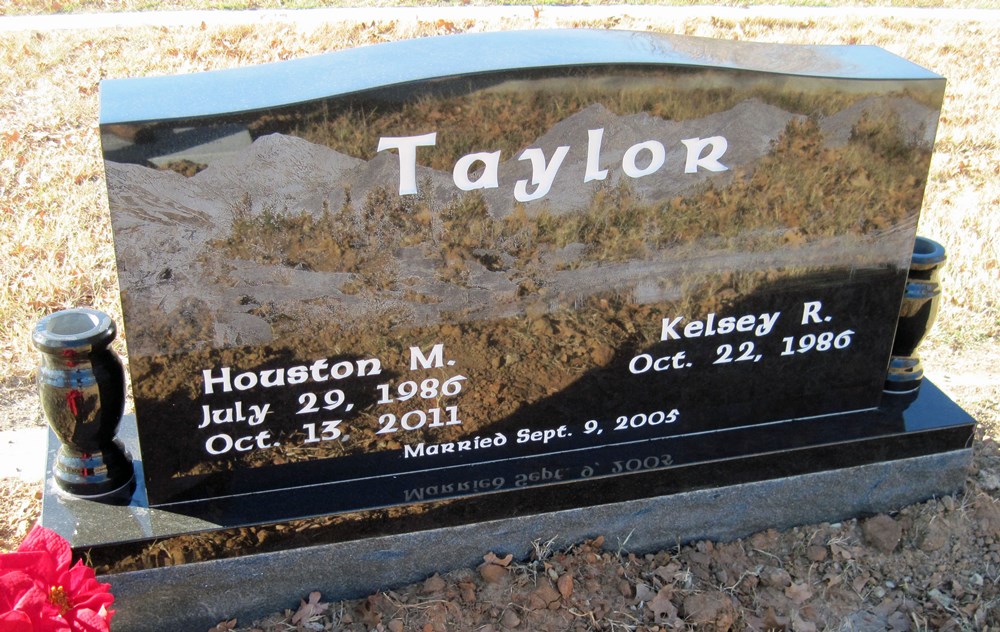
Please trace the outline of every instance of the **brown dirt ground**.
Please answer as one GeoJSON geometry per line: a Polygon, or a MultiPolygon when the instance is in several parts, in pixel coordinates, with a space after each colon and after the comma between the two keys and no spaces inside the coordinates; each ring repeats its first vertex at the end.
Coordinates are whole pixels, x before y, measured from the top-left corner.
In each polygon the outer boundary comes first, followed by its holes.
{"type": "Polygon", "coordinates": [[[611,543],[602,537],[556,552],[537,541],[532,559],[517,562],[488,552],[479,568],[461,569],[394,590],[379,591],[364,599],[327,604],[318,593],[303,597],[302,603],[241,628],[236,620],[221,623],[215,630],[387,630],[391,631],[498,630],[789,630],[800,632],[823,630],[1000,630],[1000,506],[996,488],[1000,451],[991,439],[977,445],[976,461],[964,492],[871,517],[799,527],[781,533],[770,529],[730,543],[698,541],[670,550],[637,554],[628,551],[627,544],[611,543]]]}

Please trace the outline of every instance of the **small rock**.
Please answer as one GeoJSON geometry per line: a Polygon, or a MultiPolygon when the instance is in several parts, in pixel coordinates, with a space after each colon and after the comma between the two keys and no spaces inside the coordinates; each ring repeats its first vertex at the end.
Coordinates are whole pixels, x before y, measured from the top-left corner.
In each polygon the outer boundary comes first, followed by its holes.
{"type": "Polygon", "coordinates": [[[539,335],[550,335],[554,333],[553,325],[545,318],[539,318],[532,323],[530,327],[532,332],[539,335]]]}
{"type": "Polygon", "coordinates": [[[966,592],[964,588],[958,580],[952,580],[950,591],[951,595],[956,599],[960,599],[964,596],[966,592]]]}
{"type": "Polygon", "coordinates": [[[460,591],[460,596],[463,602],[468,604],[476,602],[476,584],[471,581],[464,581],[457,584],[460,591]]]}
{"type": "Polygon", "coordinates": [[[799,613],[793,613],[792,618],[792,632],[818,632],[818,628],[814,623],[807,621],[800,616],[799,613]]]}
{"type": "Polygon", "coordinates": [[[638,583],[636,587],[635,601],[640,602],[650,602],[658,593],[645,583],[638,583]]]}
{"type": "Polygon", "coordinates": [[[993,537],[1000,536],[1000,504],[985,496],[980,496],[977,500],[974,514],[977,524],[979,533],[984,536],[993,537]]]}
{"type": "Polygon", "coordinates": [[[823,562],[828,556],[828,552],[825,546],[819,545],[811,545],[807,547],[806,555],[808,559],[813,562],[823,562]]]}
{"type": "Polygon", "coordinates": [[[387,629],[391,632],[403,632],[404,628],[404,622],[400,619],[392,619],[387,625],[387,629]]]}
{"type": "Polygon", "coordinates": [[[631,584],[627,580],[623,580],[619,581],[618,588],[621,595],[629,599],[633,598],[634,596],[631,584]]]}
{"type": "Polygon", "coordinates": [[[759,576],[762,584],[766,587],[770,587],[783,589],[791,585],[791,576],[786,570],[773,567],[766,567],[760,571],[759,576]]]}
{"type": "Polygon", "coordinates": [[[928,596],[943,608],[947,610],[951,608],[953,603],[952,599],[936,588],[928,591],[928,596]]]}
{"type": "Polygon", "coordinates": [[[564,573],[557,581],[557,586],[559,593],[567,601],[572,594],[574,589],[574,583],[573,576],[568,573],[564,573]]]}
{"type": "Polygon", "coordinates": [[[515,628],[519,625],[521,621],[517,614],[511,609],[507,609],[504,613],[501,618],[501,623],[504,627],[509,628],[515,628]]]}
{"type": "Polygon", "coordinates": [[[772,607],[768,607],[762,620],[763,626],[765,629],[772,630],[786,630],[789,625],[790,621],[788,617],[778,616],[772,607]]]}
{"type": "Polygon", "coordinates": [[[865,541],[871,546],[884,553],[890,553],[896,548],[902,536],[902,527],[894,520],[885,514],[881,514],[863,522],[862,531],[865,541]]]}
{"type": "Polygon", "coordinates": [[[925,552],[929,552],[939,550],[947,544],[948,540],[948,529],[938,520],[932,520],[928,525],[918,543],[918,547],[925,552]]]}
{"type": "Polygon", "coordinates": [[[979,483],[986,491],[994,491],[1000,488],[1000,476],[995,472],[987,470],[983,470],[979,472],[979,483]]]}
{"type": "Polygon", "coordinates": [[[436,574],[425,581],[421,592],[424,594],[429,594],[439,592],[444,590],[446,586],[446,582],[437,574],[436,574]]]}
{"type": "Polygon", "coordinates": [[[547,607],[551,607],[555,603],[557,607],[560,599],[560,593],[547,582],[537,588],[533,593],[545,603],[547,607]]]}
{"type": "Polygon", "coordinates": [[[897,611],[892,613],[887,617],[886,622],[888,626],[888,629],[894,632],[899,632],[911,630],[910,620],[904,612],[897,611]]]}
{"type": "Polygon", "coordinates": [[[483,564],[478,569],[480,574],[484,581],[494,584],[502,582],[507,575],[507,568],[494,564],[483,564]]]}

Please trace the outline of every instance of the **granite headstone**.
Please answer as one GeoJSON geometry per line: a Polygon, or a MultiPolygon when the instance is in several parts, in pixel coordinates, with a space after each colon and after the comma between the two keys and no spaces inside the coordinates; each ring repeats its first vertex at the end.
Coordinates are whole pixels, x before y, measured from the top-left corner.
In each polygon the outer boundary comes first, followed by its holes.
{"type": "Polygon", "coordinates": [[[876,47],[782,46],[631,32],[541,31],[457,36],[385,44],[270,65],[190,75],[104,81],[101,126],[135,407],[133,449],[141,480],[133,505],[147,522],[127,538],[104,531],[78,543],[116,571],[233,555],[225,546],[166,556],[148,546],[152,540],[314,519],[313,542],[329,542],[534,515],[948,454],[968,448],[972,421],[929,382],[907,396],[883,393],[943,95],[944,79],[876,47]]]}

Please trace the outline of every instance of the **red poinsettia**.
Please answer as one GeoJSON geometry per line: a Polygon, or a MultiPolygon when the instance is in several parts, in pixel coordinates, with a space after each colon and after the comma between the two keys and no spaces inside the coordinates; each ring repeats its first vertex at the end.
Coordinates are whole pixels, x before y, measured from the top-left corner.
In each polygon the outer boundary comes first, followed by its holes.
{"type": "Polygon", "coordinates": [[[94,570],[79,561],[71,567],[71,548],[64,538],[49,529],[36,525],[14,553],[0,554],[0,630],[14,632],[108,632],[113,610],[108,609],[115,597],[109,593],[110,585],[97,582],[94,570]]]}

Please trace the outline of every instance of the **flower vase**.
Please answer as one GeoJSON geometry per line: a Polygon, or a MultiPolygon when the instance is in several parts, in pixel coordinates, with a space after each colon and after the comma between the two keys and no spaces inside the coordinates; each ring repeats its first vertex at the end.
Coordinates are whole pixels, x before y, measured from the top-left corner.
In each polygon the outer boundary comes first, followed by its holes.
{"type": "Polygon", "coordinates": [[[920,386],[923,376],[923,368],[916,350],[929,331],[937,317],[941,295],[940,271],[946,259],[945,248],[940,244],[927,238],[917,237],[915,242],[893,345],[884,392],[891,394],[902,394],[915,392],[920,386]]]}
{"type": "Polygon", "coordinates": [[[61,444],[56,456],[53,474],[58,487],[69,495],[111,503],[128,502],[135,487],[134,471],[131,459],[116,434],[124,409],[125,385],[123,364],[110,346],[117,333],[115,324],[108,315],[94,309],[78,308],[53,313],[41,319],[33,331],[32,342],[42,355],[38,375],[39,394],[47,421],[61,444]]]}

